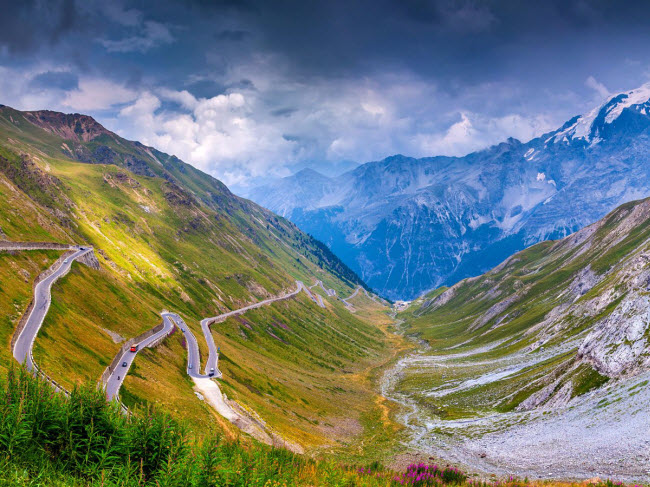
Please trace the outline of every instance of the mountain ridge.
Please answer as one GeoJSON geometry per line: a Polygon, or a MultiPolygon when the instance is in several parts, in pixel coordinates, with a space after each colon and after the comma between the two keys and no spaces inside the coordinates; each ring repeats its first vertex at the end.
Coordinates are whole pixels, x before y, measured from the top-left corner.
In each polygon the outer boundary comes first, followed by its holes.
{"type": "Polygon", "coordinates": [[[294,177],[251,192],[252,199],[295,222],[301,228],[324,241],[376,291],[393,299],[411,299],[440,285],[449,285],[463,278],[486,271],[516,251],[543,240],[563,237],[594,221],[621,204],[650,194],[648,167],[650,147],[650,84],[638,89],[611,96],[589,115],[575,116],[556,130],[548,132],[525,143],[513,138],[462,157],[437,156],[417,159],[399,155],[364,164],[337,178],[321,179],[317,185],[308,185],[294,177]],[[596,137],[586,140],[577,129],[584,126],[596,137]],[[640,92],[649,97],[642,103],[640,92]]]}
{"type": "MultiPolygon", "coordinates": [[[[364,297],[355,298],[355,313],[336,297],[348,295],[363,282],[324,245],[298,229],[295,225],[248,200],[233,195],[224,184],[175,157],[122,138],[83,115],[37,112],[28,114],[6,107],[0,109],[0,207],[2,240],[17,242],[54,242],[94,247],[99,268],[75,265],[51,287],[51,305],[33,344],[33,360],[63,388],[70,390],[81,384],[96,383],[119,351],[122,341],[139,335],[160,323],[160,310],[173,310],[196,336],[202,333],[200,321],[207,316],[219,316],[295,289],[296,280],[310,284],[320,281],[336,291],[333,296],[316,290],[245,312],[246,316],[230,316],[209,330],[220,349],[220,388],[234,407],[252,411],[288,443],[309,450],[325,444],[344,449],[350,442],[349,426],[354,432],[353,444],[372,432],[368,423],[362,423],[363,414],[375,414],[377,393],[371,386],[370,371],[391,357],[382,305],[364,297]],[[331,401],[331,384],[342,384],[335,402],[331,401]]],[[[119,397],[129,409],[161,407],[196,430],[199,435],[220,433],[234,439],[240,432],[196,395],[188,378],[184,334],[172,332],[155,350],[142,350],[123,379],[119,397]]],[[[60,257],[58,250],[0,251],[0,313],[6,324],[0,336],[0,370],[6,371],[15,363],[10,353],[11,336],[33,297],[32,280],[60,257]]],[[[207,341],[198,342],[200,355],[208,354],[207,341]]]]}
{"type": "Polygon", "coordinates": [[[550,475],[548,465],[561,466],[561,476],[572,477],[591,470],[631,478],[648,478],[648,459],[645,408],[650,393],[646,387],[650,378],[650,198],[624,203],[596,222],[560,240],[541,242],[513,255],[483,275],[462,280],[451,287],[439,289],[416,300],[397,316],[405,321],[404,332],[430,346],[398,363],[386,389],[389,396],[409,406],[410,415],[404,415],[402,421],[413,431],[413,442],[426,451],[444,452],[447,458],[461,458],[481,471],[503,473],[505,466],[516,465],[521,475],[550,475]],[[627,442],[618,442],[622,434],[627,442]]]}

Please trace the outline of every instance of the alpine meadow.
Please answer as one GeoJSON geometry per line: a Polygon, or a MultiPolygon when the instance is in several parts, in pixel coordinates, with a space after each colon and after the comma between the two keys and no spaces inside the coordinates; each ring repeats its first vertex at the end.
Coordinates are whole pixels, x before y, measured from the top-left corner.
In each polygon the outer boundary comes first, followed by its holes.
{"type": "Polygon", "coordinates": [[[576,0],[544,2],[433,0],[330,2],[68,0],[0,2],[0,486],[205,487],[650,487],[650,94],[649,5],[642,1],[576,0]]]}

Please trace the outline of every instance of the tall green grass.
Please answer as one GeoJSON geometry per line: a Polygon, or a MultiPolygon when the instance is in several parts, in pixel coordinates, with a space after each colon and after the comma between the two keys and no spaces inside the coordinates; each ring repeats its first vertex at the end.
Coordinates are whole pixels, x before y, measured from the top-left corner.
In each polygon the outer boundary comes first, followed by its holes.
{"type": "Polygon", "coordinates": [[[54,392],[48,383],[33,377],[23,369],[10,369],[5,380],[0,385],[0,485],[91,485],[114,486],[207,486],[386,485],[385,481],[358,478],[356,471],[297,455],[287,450],[229,440],[216,436],[200,442],[194,440],[190,432],[164,412],[144,408],[125,416],[115,404],[106,402],[103,393],[90,386],[74,389],[69,397],[54,392]]]}
{"type": "MultiPolygon", "coordinates": [[[[254,486],[259,487],[315,486],[352,487],[426,486],[497,487],[542,487],[541,483],[532,483],[515,479],[488,482],[469,480],[466,474],[452,467],[440,468],[434,465],[412,464],[402,474],[386,469],[376,462],[366,467],[342,466],[297,455],[287,450],[215,436],[200,442],[193,439],[190,432],[163,412],[149,408],[137,410],[126,416],[115,403],[107,403],[102,392],[90,386],[74,389],[69,397],[54,392],[48,383],[32,376],[23,369],[11,368],[0,385],[0,486],[72,486],[133,487],[137,486],[180,487],[254,486]]],[[[547,483],[543,487],[577,487],[577,484],[547,483]]],[[[597,483],[595,487],[623,486],[609,481],[597,483]]]]}
{"type": "Polygon", "coordinates": [[[268,479],[287,480],[297,477],[297,470],[306,462],[286,450],[261,447],[245,448],[238,442],[228,442],[217,436],[200,444],[191,440],[187,431],[162,411],[142,410],[126,416],[113,404],[107,404],[103,393],[91,387],[76,388],[69,398],[54,392],[46,382],[33,378],[23,370],[12,369],[0,387],[0,461],[5,465],[25,470],[35,477],[49,471],[53,476],[66,475],[83,483],[96,482],[105,485],[158,485],[162,486],[263,485],[268,479]]]}

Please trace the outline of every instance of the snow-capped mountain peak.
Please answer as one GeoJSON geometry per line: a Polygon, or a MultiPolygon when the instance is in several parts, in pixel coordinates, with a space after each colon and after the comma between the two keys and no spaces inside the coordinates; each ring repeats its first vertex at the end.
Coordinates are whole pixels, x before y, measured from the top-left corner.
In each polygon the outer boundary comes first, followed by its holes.
{"type": "Polygon", "coordinates": [[[549,139],[557,143],[572,140],[583,140],[587,142],[596,143],[600,141],[600,130],[604,124],[611,124],[617,120],[626,108],[635,108],[643,115],[650,116],[650,83],[646,83],[640,87],[629,91],[610,96],[603,104],[595,108],[588,113],[573,119],[571,123],[566,127],[564,127],[549,139]]]}
{"type": "Polygon", "coordinates": [[[451,285],[463,278],[480,274],[515,252],[541,240],[561,238],[598,219],[622,203],[650,196],[650,89],[650,84],[612,96],[586,115],[575,117],[553,132],[525,143],[513,139],[463,157],[433,157],[418,159],[399,155],[368,163],[338,177],[329,179],[312,174],[298,174],[266,187],[258,188],[252,195],[256,201],[292,220],[302,229],[322,240],[372,287],[392,299],[412,299],[424,291],[440,285],[451,285]]]}

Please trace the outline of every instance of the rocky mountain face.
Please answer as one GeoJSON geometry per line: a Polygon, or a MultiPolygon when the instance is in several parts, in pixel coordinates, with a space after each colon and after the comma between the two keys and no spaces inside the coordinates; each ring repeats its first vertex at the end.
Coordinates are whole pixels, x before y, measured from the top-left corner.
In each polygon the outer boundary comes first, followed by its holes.
{"type": "Polygon", "coordinates": [[[385,393],[410,408],[403,421],[413,432],[416,445],[447,458],[464,458],[481,471],[519,470],[523,475],[544,475],[572,476],[588,470],[648,479],[647,403],[650,399],[650,255],[650,199],[623,204],[602,219],[561,240],[543,242],[523,250],[481,276],[466,279],[448,288],[441,288],[415,301],[408,309],[398,315],[404,322],[404,333],[432,346],[402,359],[387,380],[385,393]]]}
{"type": "Polygon", "coordinates": [[[24,112],[24,117],[33,124],[42,128],[67,140],[88,142],[93,140],[102,135],[105,135],[117,141],[117,137],[113,138],[111,132],[106,129],[91,117],[86,115],[78,114],[67,114],[46,110],[38,111],[24,112]]]}
{"type": "Polygon", "coordinates": [[[622,203],[650,195],[650,84],[640,88],[614,96],[588,114],[573,118],[557,130],[525,143],[514,139],[463,157],[436,157],[416,159],[399,155],[363,165],[337,178],[328,178],[313,171],[302,171],[275,184],[255,189],[250,195],[255,201],[295,222],[299,227],[323,241],[371,286],[386,297],[409,299],[437,286],[453,284],[463,278],[477,275],[491,268],[513,253],[539,241],[564,237],[598,219],[622,203]]]}
{"type": "MultiPolygon", "coordinates": [[[[483,343],[492,335],[500,334],[508,338],[498,347],[528,354],[555,347],[561,348],[572,342],[573,350],[568,361],[544,379],[549,384],[517,405],[521,409],[539,406],[558,393],[560,384],[564,384],[580,367],[585,365],[606,379],[620,379],[650,370],[650,230],[650,199],[625,204],[601,220],[558,242],[545,242],[514,255],[491,271],[479,277],[466,279],[430,298],[423,298],[415,321],[443,326],[447,323],[446,313],[460,314],[465,325],[454,339],[464,336],[470,344],[478,335],[483,343]]],[[[567,386],[569,394],[567,400],[576,395],[574,389],[567,386]]]]}

